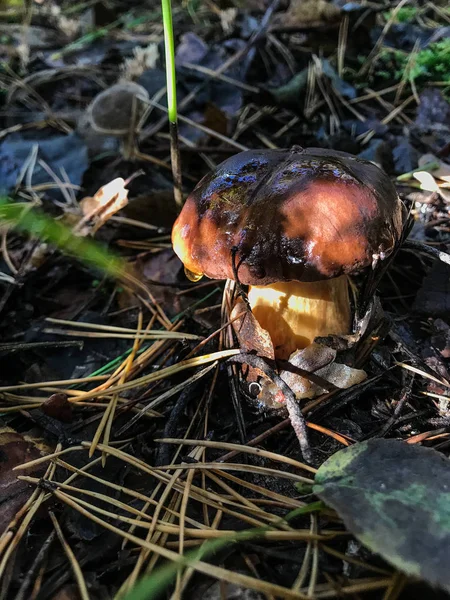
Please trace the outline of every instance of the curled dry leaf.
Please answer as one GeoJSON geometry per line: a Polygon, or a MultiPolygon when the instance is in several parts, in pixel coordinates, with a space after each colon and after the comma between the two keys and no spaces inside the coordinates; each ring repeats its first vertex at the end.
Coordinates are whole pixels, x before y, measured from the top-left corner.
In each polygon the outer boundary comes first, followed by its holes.
{"type": "MultiPolygon", "coordinates": [[[[335,361],[337,354],[336,350],[314,343],[304,349],[298,350],[291,355],[288,361],[290,365],[301,369],[323,380],[323,386],[318,383],[289,370],[282,370],[279,375],[288,385],[294,393],[297,400],[310,399],[325,393],[327,389],[333,386],[340,389],[347,389],[364,381],[367,377],[366,372],[335,361]]],[[[285,400],[283,394],[276,385],[266,379],[261,386],[261,391],[257,399],[269,407],[278,408],[284,404],[285,400]]]]}
{"type": "Polygon", "coordinates": [[[145,71],[155,68],[159,57],[158,45],[152,41],[148,46],[142,47],[138,46],[133,49],[133,53],[131,57],[126,59],[122,67],[123,79],[132,81],[140,77],[145,71]]]}
{"type": "Polygon", "coordinates": [[[109,220],[108,219],[128,204],[128,191],[125,186],[126,182],[123,178],[118,177],[100,188],[93,197],[86,197],[80,201],[80,206],[84,215],[83,218],[76,227],[76,232],[84,236],[94,233],[109,220]]]}
{"type": "MultiPolygon", "coordinates": [[[[347,389],[363,381],[367,378],[366,372],[335,361],[338,354],[336,350],[316,343],[312,343],[304,349],[298,350],[291,354],[288,362],[293,366],[314,374],[324,380],[324,386],[327,382],[340,389],[347,389]]],[[[248,352],[254,351],[259,355],[271,360],[275,358],[273,343],[268,332],[262,328],[253,314],[247,307],[242,298],[238,298],[234,305],[231,315],[231,319],[241,349],[248,352]]],[[[279,408],[284,405],[284,396],[277,386],[265,377],[259,369],[252,367],[248,367],[244,374],[247,384],[258,381],[260,388],[257,401],[263,403],[266,407],[279,408]]],[[[288,370],[282,370],[279,375],[290,387],[298,400],[313,398],[325,392],[324,388],[308,379],[288,370]]]]}
{"type": "MultiPolygon", "coordinates": [[[[336,350],[319,344],[314,343],[304,349],[294,352],[288,361],[293,365],[315,374],[340,389],[347,389],[363,381],[367,378],[366,372],[335,361],[337,356],[336,350]]],[[[327,391],[319,385],[288,371],[282,371],[280,375],[283,379],[295,393],[297,399],[301,399],[312,398],[327,391]]]]}
{"type": "Polygon", "coordinates": [[[236,19],[238,12],[237,8],[234,7],[220,10],[219,16],[222,29],[225,34],[229,34],[233,29],[236,19]]]}
{"type": "Polygon", "coordinates": [[[273,360],[275,357],[273,344],[269,332],[261,327],[261,326],[251,311],[246,305],[242,298],[238,298],[235,303],[231,315],[231,319],[234,324],[234,330],[238,339],[239,343],[241,349],[248,352],[254,351],[259,355],[273,360]]]}
{"type": "MultiPolygon", "coordinates": [[[[237,298],[233,307],[230,320],[233,322],[233,327],[241,349],[248,352],[256,352],[257,355],[273,360],[275,357],[273,344],[269,332],[263,329],[242,298],[237,298]]],[[[248,385],[264,376],[262,372],[258,369],[253,367],[249,367],[245,372],[245,378],[248,385]]]]}

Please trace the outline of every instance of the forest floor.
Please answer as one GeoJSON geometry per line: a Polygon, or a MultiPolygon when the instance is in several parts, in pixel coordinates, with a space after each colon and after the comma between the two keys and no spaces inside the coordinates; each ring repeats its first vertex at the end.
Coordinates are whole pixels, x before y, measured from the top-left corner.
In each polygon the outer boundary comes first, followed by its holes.
{"type": "Polygon", "coordinates": [[[174,8],[180,148],[184,198],[204,175],[233,154],[248,149],[283,149],[294,145],[344,151],[375,162],[391,177],[410,217],[409,246],[400,247],[378,284],[378,294],[388,325],[362,364],[368,378],[349,389],[335,389],[300,404],[307,426],[312,458],[307,464],[285,409],[270,410],[247,397],[241,371],[229,360],[237,346],[230,327],[225,281],[189,282],[171,246],[171,228],[177,214],[171,172],[161,8],[157,2],[38,0],[0,2],[0,193],[16,202],[14,216],[0,205],[0,599],[64,600],[155,597],[256,600],[264,598],[440,599],[448,595],[403,575],[353,537],[335,512],[321,504],[311,490],[315,471],[335,452],[365,440],[387,438],[435,449],[447,457],[450,451],[450,268],[444,261],[450,245],[450,12],[446,2],[283,0],[187,0],[174,8]],[[147,101],[131,107],[113,97],[93,106],[94,99],[117,84],[128,90],[135,82],[147,101]],[[119,281],[110,275],[118,255],[132,274],[119,281]],[[149,574],[144,592],[132,586],[149,574]],[[12,469],[33,460],[24,471],[12,469]],[[93,237],[102,248],[88,245],[93,237]]]}

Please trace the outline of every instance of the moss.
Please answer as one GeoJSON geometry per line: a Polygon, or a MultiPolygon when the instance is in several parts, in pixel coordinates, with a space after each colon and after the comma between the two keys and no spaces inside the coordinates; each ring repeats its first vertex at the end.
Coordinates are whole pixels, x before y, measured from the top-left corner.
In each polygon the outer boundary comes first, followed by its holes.
{"type": "Polygon", "coordinates": [[[409,75],[411,79],[419,79],[435,81],[442,81],[450,84],[450,38],[446,38],[423,49],[418,53],[409,75]]]}
{"type": "Polygon", "coordinates": [[[377,78],[381,84],[390,78],[393,84],[403,79],[413,82],[420,91],[424,85],[433,82],[442,82],[448,84],[448,88],[443,87],[443,93],[450,98],[450,38],[446,38],[438,42],[431,44],[427,47],[419,51],[416,55],[411,58],[410,54],[391,48],[384,47],[378,56],[377,64],[372,77],[376,81],[370,81],[371,85],[376,85],[377,78]]]}
{"type": "MultiPolygon", "coordinates": [[[[399,9],[394,19],[393,23],[408,23],[414,20],[418,12],[418,7],[410,7],[406,6],[399,9]]],[[[393,14],[393,10],[383,13],[384,19],[385,17],[386,22],[390,20],[393,14]]]]}

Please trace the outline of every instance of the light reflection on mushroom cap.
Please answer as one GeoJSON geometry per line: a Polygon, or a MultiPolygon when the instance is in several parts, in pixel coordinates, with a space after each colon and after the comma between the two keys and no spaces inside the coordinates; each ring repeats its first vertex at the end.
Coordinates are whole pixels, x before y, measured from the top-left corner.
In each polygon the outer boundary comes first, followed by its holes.
{"type": "Polygon", "coordinates": [[[373,164],[344,153],[319,149],[299,150],[260,150],[243,152],[225,161],[199,183],[187,200],[173,228],[172,239],[175,251],[189,271],[218,279],[233,278],[232,249],[236,248],[236,263],[241,284],[264,285],[285,280],[314,281],[357,271],[371,264],[375,253],[389,254],[398,242],[402,227],[402,206],[395,189],[386,174],[373,164]]]}

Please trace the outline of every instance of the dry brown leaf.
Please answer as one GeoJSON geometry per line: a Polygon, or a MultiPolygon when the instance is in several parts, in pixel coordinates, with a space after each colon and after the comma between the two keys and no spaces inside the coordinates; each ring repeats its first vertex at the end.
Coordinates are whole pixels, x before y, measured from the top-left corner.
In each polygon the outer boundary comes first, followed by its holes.
{"type": "Polygon", "coordinates": [[[0,429],[0,535],[6,529],[13,518],[30,496],[33,490],[27,483],[17,479],[17,475],[28,475],[32,474],[38,476],[44,472],[44,467],[40,466],[18,473],[13,471],[14,467],[43,456],[38,441],[22,435],[7,427],[0,429]]]}
{"type": "Polygon", "coordinates": [[[337,6],[325,0],[292,0],[289,8],[283,17],[282,21],[282,25],[291,27],[300,26],[309,26],[314,24],[329,23],[335,22],[339,20],[341,12],[337,6]]]}
{"type": "MultiPolygon", "coordinates": [[[[302,350],[298,350],[290,356],[289,361],[293,365],[301,368],[313,373],[341,389],[347,389],[363,381],[367,378],[367,374],[362,370],[353,368],[341,363],[334,362],[336,357],[336,351],[328,347],[313,343],[302,350]]],[[[289,385],[294,392],[298,400],[301,399],[312,398],[326,392],[317,385],[308,380],[288,371],[282,371],[280,375],[285,382],[289,385]]]]}
{"type": "Polygon", "coordinates": [[[84,236],[94,233],[109,220],[108,219],[128,204],[128,191],[125,186],[126,182],[123,178],[118,177],[100,188],[93,197],[85,197],[79,202],[84,216],[75,228],[75,232],[84,236]]]}
{"type": "Polygon", "coordinates": [[[233,326],[241,349],[248,352],[255,351],[259,355],[274,360],[274,347],[268,331],[263,329],[252,313],[247,307],[244,301],[239,297],[235,303],[231,315],[231,320],[234,321],[233,326]]]}

